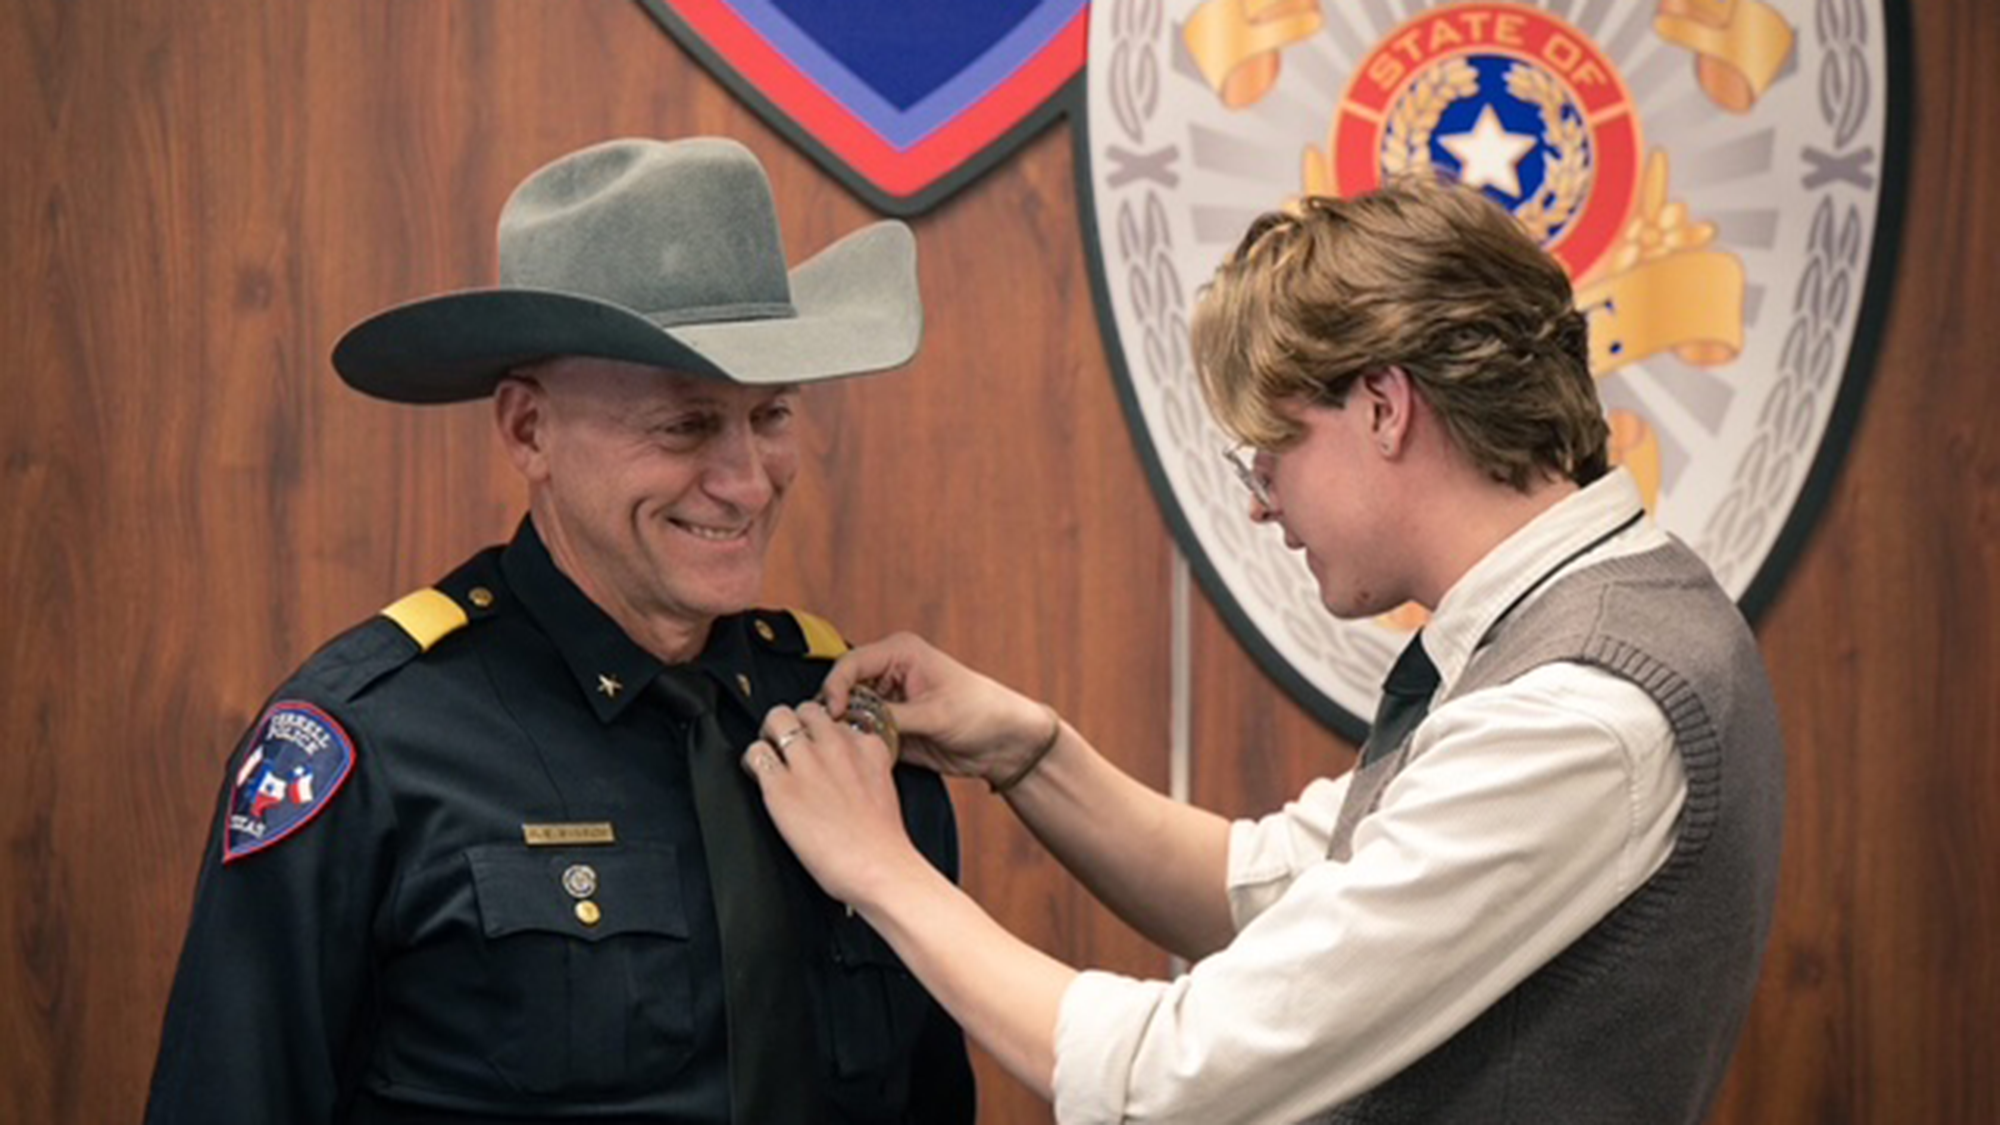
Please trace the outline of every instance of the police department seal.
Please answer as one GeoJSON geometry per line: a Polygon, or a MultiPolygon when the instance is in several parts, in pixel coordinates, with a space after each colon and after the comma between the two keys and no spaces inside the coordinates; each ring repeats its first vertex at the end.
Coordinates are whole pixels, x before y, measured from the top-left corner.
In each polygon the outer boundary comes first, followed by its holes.
{"type": "Polygon", "coordinates": [[[1359,738],[1383,673],[1422,611],[1346,623],[1324,614],[1310,576],[1270,530],[1250,525],[1190,364],[1186,324],[1200,287],[1254,216],[1302,193],[1357,194],[1403,172],[1435,171],[1479,187],[1509,210],[1568,268],[1591,326],[1591,360],[1613,432],[1613,459],[1633,472],[1662,526],[1691,544],[1750,613],[1770,599],[1830,482],[1862,395],[1890,267],[1900,192],[1905,16],[1876,0],[1653,0],[1647,3],[1328,3],[1323,0],[1098,0],[1092,7],[1086,126],[1078,131],[1098,304],[1130,421],[1176,538],[1211,598],[1267,670],[1322,719],[1359,738]]]}

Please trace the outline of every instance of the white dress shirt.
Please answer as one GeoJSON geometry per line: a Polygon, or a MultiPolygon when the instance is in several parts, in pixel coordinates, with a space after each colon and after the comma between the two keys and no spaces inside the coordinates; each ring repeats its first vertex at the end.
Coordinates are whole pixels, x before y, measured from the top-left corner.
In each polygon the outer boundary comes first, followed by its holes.
{"type": "MultiPolygon", "coordinates": [[[[1587,931],[1652,875],[1670,853],[1686,781],[1666,717],[1640,688],[1606,671],[1559,662],[1434,708],[1413,734],[1410,760],[1354,834],[1349,863],[1328,860],[1329,839],[1349,778],[1317,779],[1279,813],[1230,826],[1228,892],[1238,932],[1232,943],[1169,983],[1085,971],[1063,995],[1056,1037],[1055,1112],[1062,1125],[1126,1122],[1299,1122],[1381,1083],[1437,1047],[1587,931]]],[[[1642,511],[1641,496],[1627,472],[1618,469],[1537,517],[1481,560],[1443,597],[1422,638],[1443,679],[1436,698],[1446,699],[1494,621],[1551,567],[1642,511]]],[[[1667,537],[1642,519],[1570,563],[1562,571],[1660,546],[1667,537]]]]}

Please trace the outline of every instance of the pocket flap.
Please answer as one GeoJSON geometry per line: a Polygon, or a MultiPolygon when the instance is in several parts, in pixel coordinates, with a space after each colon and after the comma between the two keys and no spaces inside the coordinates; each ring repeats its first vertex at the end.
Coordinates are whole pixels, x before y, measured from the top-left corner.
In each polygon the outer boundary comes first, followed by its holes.
{"type": "Polygon", "coordinates": [[[670,845],[629,843],[607,848],[533,849],[517,844],[479,846],[467,851],[484,932],[491,939],[526,931],[550,932],[590,941],[626,933],[652,933],[683,939],[690,933],[683,904],[675,850],[670,845]],[[589,870],[572,874],[573,867],[589,870]],[[578,909],[586,901],[592,908],[578,909]]]}

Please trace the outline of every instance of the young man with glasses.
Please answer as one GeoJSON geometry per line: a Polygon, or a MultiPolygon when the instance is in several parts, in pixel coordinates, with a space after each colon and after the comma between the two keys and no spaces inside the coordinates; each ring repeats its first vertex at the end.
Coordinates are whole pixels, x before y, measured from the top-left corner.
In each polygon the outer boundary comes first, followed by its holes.
{"type": "Polygon", "coordinates": [[[856,649],[834,666],[819,704],[774,708],[745,757],[785,838],[828,892],[868,919],[969,1032],[1024,1081],[1052,1097],[1059,1122],[1699,1122],[1713,1101],[1750,999],[1770,921],[1781,831],[1782,753],[1772,695],[1748,625],[1702,563],[1649,521],[1633,478],[1607,465],[1607,431],[1587,362],[1586,327],[1562,268],[1507,214],[1469,189],[1411,180],[1353,199],[1312,198],[1256,221],[1207,289],[1193,321],[1194,352],[1212,412],[1253,454],[1231,452],[1251,493],[1250,518],[1276,524],[1305,557],[1327,610],[1343,618],[1375,616],[1414,600],[1431,616],[1385,680],[1382,706],[1355,771],[1313,782],[1279,813],[1237,823],[1172,801],[1124,774],[1056,714],[907,635],[856,649]],[[926,865],[900,835],[884,745],[835,723],[862,682],[891,699],[903,760],[989,781],[1042,841],[1109,907],[1194,966],[1174,981],[1141,981],[1067,967],[1016,940],[926,865]]]}

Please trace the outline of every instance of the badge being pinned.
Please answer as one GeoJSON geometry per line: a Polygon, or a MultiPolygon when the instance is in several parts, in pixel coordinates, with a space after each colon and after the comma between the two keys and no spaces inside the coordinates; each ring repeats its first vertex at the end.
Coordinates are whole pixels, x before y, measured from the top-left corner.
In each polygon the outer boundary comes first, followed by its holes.
{"type": "Polygon", "coordinates": [[[237,772],[227,813],[224,862],[231,862],[275,844],[305,826],[325,807],[350,774],[354,759],[353,742],[337,722],[315,706],[297,701],[280,701],[266,713],[253,744],[237,772]]]}

